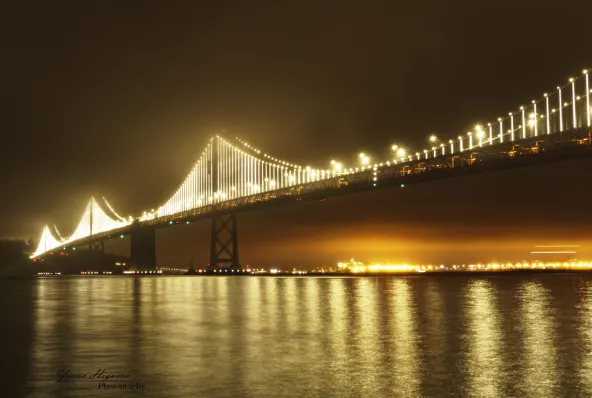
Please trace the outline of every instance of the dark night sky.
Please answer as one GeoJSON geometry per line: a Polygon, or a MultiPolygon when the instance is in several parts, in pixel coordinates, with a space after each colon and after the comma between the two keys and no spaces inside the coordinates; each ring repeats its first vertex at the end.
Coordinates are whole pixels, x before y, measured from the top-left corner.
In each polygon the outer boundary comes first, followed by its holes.
{"type": "MultiPolygon", "coordinates": [[[[5,1],[0,7],[1,79],[0,236],[37,237],[44,223],[56,223],[64,234],[73,229],[89,196],[106,196],[120,213],[137,215],[166,201],[191,167],[209,136],[223,129],[281,158],[324,168],[333,157],[352,162],[360,149],[384,159],[393,142],[421,150],[429,133],[453,138],[475,124],[494,120],[591,66],[589,21],[592,3],[581,1],[471,1],[365,2],[343,1],[243,2],[206,1],[158,2],[87,1],[83,2],[5,1]]],[[[432,183],[401,190],[391,190],[240,215],[241,259],[243,263],[286,265],[332,263],[349,255],[376,261],[460,261],[525,258],[533,243],[580,242],[589,253],[592,161],[572,162],[432,183]]],[[[159,232],[159,263],[177,264],[207,262],[207,223],[159,232]]]]}

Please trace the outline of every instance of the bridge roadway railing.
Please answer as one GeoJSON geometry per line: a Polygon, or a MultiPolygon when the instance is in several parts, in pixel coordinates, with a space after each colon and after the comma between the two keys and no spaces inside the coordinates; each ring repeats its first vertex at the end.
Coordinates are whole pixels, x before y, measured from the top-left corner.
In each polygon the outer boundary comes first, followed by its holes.
{"type": "Polygon", "coordinates": [[[591,130],[586,128],[491,145],[475,146],[462,152],[443,155],[433,158],[410,161],[403,163],[379,166],[355,173],[345,174],[332,178],[260,193],[205,206],[164,217],[143,221],[141,225],[151,225],[162,227],[183,222],[209,218],[216,212],[223,213],[242,212],[270,205],[277,205],[306,200],[323,199],[327,197],[362,191],[451,177],[480,172],[521,166],[548,161],[553,161],[581,156],[589,156],[592,152],[590,145],[591,130]]]}

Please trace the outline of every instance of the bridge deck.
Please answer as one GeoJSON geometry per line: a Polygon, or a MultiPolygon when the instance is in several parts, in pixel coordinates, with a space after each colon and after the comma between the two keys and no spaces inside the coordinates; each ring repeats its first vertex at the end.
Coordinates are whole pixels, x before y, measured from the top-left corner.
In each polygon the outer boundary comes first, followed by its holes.
{"type": "MultiPolygon", "coordinates": [[[[139,226],[150,226],[159,228],[211,218],[216,213],[235,213],[255,210],[266,207],[297,203],[302,201],[317,200],[335,196],[394,187],[404,184],[405,186],[439,179],[460,177],[467,175],[521,167],[556,161],[568,160],[592,155],[591,137],[592,131],[585,128],[566,132],[483,147],[475,146],[472,150],[425,159],[383,166],[337,177],[265,192],[198,208],[169,216],[140,222],[139,226]]],[[[133,227],[138,225],[137,222],[128,226],[95,235],[69,243],[66,247],[87,245],[91,243],[130,234],[133,227]]]]}

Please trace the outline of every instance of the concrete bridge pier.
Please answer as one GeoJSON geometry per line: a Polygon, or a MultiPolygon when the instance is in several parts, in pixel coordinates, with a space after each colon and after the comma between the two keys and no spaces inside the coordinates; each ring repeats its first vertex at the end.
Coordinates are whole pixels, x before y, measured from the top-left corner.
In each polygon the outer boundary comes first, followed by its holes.
{"type": "Polygon", "coordinates": [[[131,268],[137,270],[156,270],[156,235],[154,226],[141,226],[137,220],[132,224],[131,235],[131,248],[130,252],[131,262],[131,268]]]}

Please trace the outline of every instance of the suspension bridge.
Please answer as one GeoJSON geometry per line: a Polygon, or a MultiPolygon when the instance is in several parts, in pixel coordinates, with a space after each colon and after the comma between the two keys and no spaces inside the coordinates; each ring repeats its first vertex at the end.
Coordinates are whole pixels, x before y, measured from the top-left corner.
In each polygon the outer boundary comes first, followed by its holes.
{"type": "Polygon", "coordinates": [[[228,140],[220,136],[212,137],[189,173],[171,197],[157,209],[135,216],[121,217],[106,200],[90,199],[74,232],[69,237],[63,237],[56,228],[44,227],[36,250],[30,258],[35,259],[78,247],[104,251],[104,241],[130,235],[132,264],[143,269],[156,267],[156,229],[207,219],[211,220],[210,267],[240,268],[236,213],[268,206],[300,202],[306,200],[324,200],[328,197],[389,187],[394,188],[431,180],[587,156],[592,154],[592,138],[589,71],[585,69],[582,74],[541,97],[490,123],[476,125],[472,131],[444,141],[432,136],[432,146],[416,152],[396,145],[391,146],[392,154],[388,159],[376,161],[368,154],[360,153],[355,167],[333,160],[327,168],[310,168],[276,158],[239,139],[228,140]]]}

